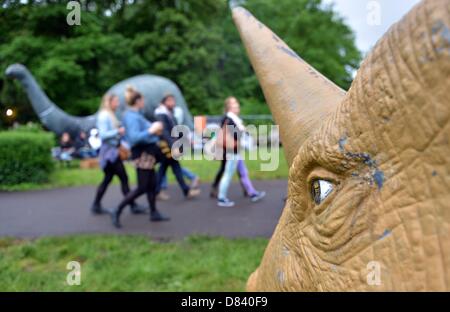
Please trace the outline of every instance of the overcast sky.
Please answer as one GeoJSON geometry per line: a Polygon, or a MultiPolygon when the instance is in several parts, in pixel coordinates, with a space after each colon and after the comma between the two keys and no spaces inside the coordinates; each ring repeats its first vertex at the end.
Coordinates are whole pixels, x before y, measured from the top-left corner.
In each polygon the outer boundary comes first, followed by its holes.
{"type": "Polygon", "coordinates": [[[356,35],[357,45],[360,50],[365,53],[369,51],[375,44],[380,37],[389,29],[391,25],[400,20],[402,16],[406,14],[413,6],[417,4],[421,0],[333,0],[323,0],[327,4],[334,3],[336,11],[346,20],[348,25],[353,29],[356,35]],[[377,12],[380,13],[378,19],[377,12]]]}

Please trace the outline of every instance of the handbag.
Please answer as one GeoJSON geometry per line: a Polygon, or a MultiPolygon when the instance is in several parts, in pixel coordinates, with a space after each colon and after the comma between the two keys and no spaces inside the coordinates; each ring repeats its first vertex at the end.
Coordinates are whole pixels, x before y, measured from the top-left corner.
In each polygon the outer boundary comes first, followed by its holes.
{"type": "Polygon", "coordinates": [[[229,132],[227,127],[222,127],[222,128],[219,132],[217,138],[216,143],[219,148],[226,150],[232,150],[237,148],[235,139],[234,139],[233,135],[229,132]]]}
{"type": "Polygon", "coordinates": [[[128,160],[131,156],[131,152],[129,148],[127,148],[124,144],[120,144],[118,150],[119,154],[119,158],[123,161],[124,161],[128,160]]]}

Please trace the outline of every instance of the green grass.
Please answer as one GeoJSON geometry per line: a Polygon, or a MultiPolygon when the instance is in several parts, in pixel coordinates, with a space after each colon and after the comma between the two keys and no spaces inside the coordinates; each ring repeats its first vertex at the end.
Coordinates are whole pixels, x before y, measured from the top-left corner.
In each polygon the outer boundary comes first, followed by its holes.
{"type": "MultiPolygon", "coordinates": [[[[145,236],[73,236],[61,238],[44,238],[36,240],[20,240],[9,238],[0,238],[0,291],[243,291],[248,277],[257,266],[267,244],[267,239],[240,239],[232,240],[221,238],[191,237],[180,241],[167,243],[155,242],[145,236]],[[67,286],[66,281],[67,271],[66,266],[69,261],[79,261],[82,266],[81,286],[67,286]]],[[[96,185],[102,180],[102,173],[99,169],[89,170],[82,170],[78,168],[59,168],[52,175],[51,181],[45,185],[23,184],[7,188],[10,191],[30,190],[89,185],[96,185]]],[[[252,179],[286,179],[288,170],[281,150],[279,168],[275,171],[264,172],[259,170],[260,161],[247,161],[252,179]]],[[[218,161],[202,161],[186,160],[181,163],[199,175],[204,182],[212,181],[220,165],[218,161]]],[[[135,172],[132,166],[126,165],[131,181],[135,181],[135,172]]],[[[174,181],[171,173],[168,181],[174,181]]]]}
{"type": "Polygon", "coordinates": [[[232,240],[221,238],[191,237],[177,242],[157,243],[144,236],[79,236],[60,238],[46,238],[30,241],[23,241],[12,239],[0,239],[0,291],[169,291],[244,291],[247,278],[257,266],[267,243],[267,239],[240,239],[232,240]],[[81,286],[68,286],[66,280],[69,271],[66,267],[69,261],[78,261],[81,265],[81,286]]]}
{"type": "MultiPolygon", "coordinates": [[[[55,171],[52,175],[49,183],[41,184],[22,184],[10,186],[0,186],[0,190],[7,191],[22,191],[82,186],[91,186],[98,185],[101,181],[104,173],[99,169],[95,169],[83,170],[78,168],[77,162],[74,163],[72,168],[61,168],[58,164],[55,171]]],[[[261,164],[269,162],[258,160],[245,160],[250,173],[250,177],[254,180],[262,180],[287,179],[288,175],[288,169],[283,150],[279,150],[279,163],[278,168],[274,171],[261,171],[261,164]]],[[[220,161],[194,160],[183,160],[182,165],[198,175],[203,182],[211,182],[214,178],[217,171],[220,165],[220,161]]],[[[131,182],[134,183],[135,179],[135,169],[129,164],[127,164],[127,170],[131,182]]],[[[168,175],[170,184],[174,182],[173,175],[170,170],[168,175]]],[[[118,183],[117,177],[113,183],[118,183]]]]}

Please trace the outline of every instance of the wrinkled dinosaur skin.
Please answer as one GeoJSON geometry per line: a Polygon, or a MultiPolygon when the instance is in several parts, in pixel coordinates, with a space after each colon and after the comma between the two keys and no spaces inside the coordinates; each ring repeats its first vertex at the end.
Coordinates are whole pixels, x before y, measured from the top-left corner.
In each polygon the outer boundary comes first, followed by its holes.
{"type": "MultiPolygon", "coordinates": [[[[450,29],[450,0],[425,0],[416,6],[380,40],[364,61],[349,91],[336,106],[330,105],[330,115],[324,119],[316,118],[316,129],[310,129],[291,162],[287,204],[259,267],[250,277],[247,287],[248,291],[450,291],[450,29]],[[311,184],[316,179],[332,182],[334,188],[332,193],[318,206],[312,199],[311,184]],[[367,264],[376,260],[380,265],[380,285],[369,285],[367,277],[371,269],[367,264]]],[[[259,23],[243,9],[236,8],[233,15],[263,88],[269,71],[258,68],[258,58],[264,54],[255,53],[254,40],[263,33],[251,37],[245,30],[259,23]]],[[[288,104],[267,100],[273,111],[288,104]]],[[[280,87],[274,84],[264,90],[266,97],[280,87]]],[[[265,27],[259,26],[261,32],[271,32],[265,27]]],[[[267,36],[267,45],[275,44],[267,36]]]]}

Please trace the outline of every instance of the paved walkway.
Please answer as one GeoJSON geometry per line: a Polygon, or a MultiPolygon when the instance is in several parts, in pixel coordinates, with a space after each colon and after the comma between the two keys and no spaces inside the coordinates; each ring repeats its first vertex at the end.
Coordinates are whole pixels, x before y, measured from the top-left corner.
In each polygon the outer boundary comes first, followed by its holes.
{"type": "MultiPolygon", "coordinates": [[[[12,237],[31,238],[45,236],[60,236],[76,234],[145,234],[157,239],[174,239],[196,234],[230,237],[270,237],[276,225],[281,214],[287,189],[287,181],[255,181],[255,188],[267,191],[267,197],[259,203],[255,204],[244,198],[239,185],[233,184],[230,190],[230,197],[236,201],[236,207],[230,208],[217,207],[215,201],[209,198],[209,188],[206,184],[202,187],[203,193],[198,199],[186,201],[182,196],[178,186],[171,186],[168,193],[173,197],[167,202],[159,202],[158,206],[161,211],[171,217],[172,221],[163,223],[150,223],[146,215],[135,216],[130,214],[128,208],[121,218],[123,229],[119,230],[114,229],[108,216],[94,216],[90,214],[89,208],[95,192],[95,187],[87,187],[16,193],[0,193],[0,237],[12,237]]],[[[106,195],[104,201],[105,208],[112,208],[121,200],[121,194],[118,186],[111,186],[106,195]]],[[[138,203],[145,204],[145,197],[141,197],[138,203]]]]}

